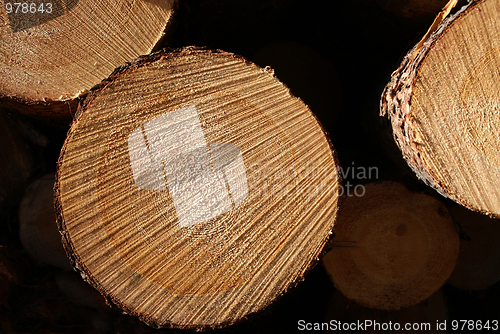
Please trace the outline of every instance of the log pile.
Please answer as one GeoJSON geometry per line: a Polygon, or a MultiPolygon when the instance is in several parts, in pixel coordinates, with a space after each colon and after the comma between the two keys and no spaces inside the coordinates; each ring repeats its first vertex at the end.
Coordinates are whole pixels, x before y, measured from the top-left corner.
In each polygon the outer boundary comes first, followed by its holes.
{"type": "Polygon", "coordinates": [[[432,324],[431,331],[442,332],[438,325],[464,319],[491,323],[500,311],[498,229],[500,168],[498,163],[500,18],[497,0],[447,1],[356,0],[335,3],[333,21],[329,2],[247,0],[111,1],[64,0],[34,5],[4,1],[0,10],[0,282],[0,332],[174,333],[187,329],[231,333],[293,333],[316,327],[328,332],[332,323],[365,321],[399,324],[432,324]]]}

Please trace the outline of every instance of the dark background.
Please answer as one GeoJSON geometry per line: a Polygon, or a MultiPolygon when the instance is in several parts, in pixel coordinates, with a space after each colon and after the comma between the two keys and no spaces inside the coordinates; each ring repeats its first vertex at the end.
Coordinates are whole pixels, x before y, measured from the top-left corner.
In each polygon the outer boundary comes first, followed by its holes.
{"type": "MultiPolygon", "coordinates": [[[[345,182],[354,184],[384,180],[395,180],[405,183],[410,189],[426,192],[441,199],[448,207],[455,204],[440,197],[416,179],[402,162],[391,160],[383,143],[378,112],[380,96],[385,85],[407,51],[416,44],[424,34],[439,10],[434,8],[420,12],[402,14],[399,1],[352,0],[348,1],[249,0],[232,1],[228,0],[181,0],[174,28],[167,41],[169,47],[177,48],[190,45],[203,46],[239,54],[263,67],[270,65],[275,71],[275,75],[311,108],[328,132],[337,152],[341,166],[378,167],[378,180],[345,178],[345,182]]],[[[0,260],[11,263],[20,277],[7,287],[7,305],[0,303],[0,328],[7,333],[129,333],[182,332],[174,330],[155,330],[114,307],[94,308],[76,303],[59,290],[54,278],[59,269],[36,265],[22,248],[18,234],[17,210],[21,193],[8,199],[1,209],[0,260]]],[[[304,281],[263,312],[229,328],[217,331],[221,333],[296,333],[299,319],[309,322],[325,322],[337,318],[327,313],[334,289],[324,269],[318,265],[306,276],[304,281]]],[[[500,285],[496,284],[484,291],[476,292],[460,291],[448,285],[443,287],[449,315],[448,319],[485,320],[500,319],[500,285]]],[[[55,166],[67,129],[52,126],[18,115],[11,111],[12,115],[33,126],[49,140],[49,144],[44,147],[31,143],[37,168],[32,172],[31,180],[55,170],[55,166]]],[[[351,314],[351,322],[357,315],[351,314]]],[[[346,305],[355,308],[352,303],[346,305]]]]}

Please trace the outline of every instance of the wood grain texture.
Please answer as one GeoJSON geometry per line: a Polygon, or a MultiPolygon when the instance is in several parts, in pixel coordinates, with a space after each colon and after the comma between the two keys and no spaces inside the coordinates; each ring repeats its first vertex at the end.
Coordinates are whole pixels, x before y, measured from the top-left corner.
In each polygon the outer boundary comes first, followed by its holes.
{"type": "Polygon", "coordinates": [[[497,0],[473,1],[454,15],[447,18],[425,42],[416,54],[411,50],[393,75],[382,96],[381,105],[381,115],[388,118],[392,124],[394,138],[409,165],[419,178],[442,194],[471,209],[495,216],[500,216],[500,191],[498,187],[500,177],[498,129],[500,125],[498,104],[500,100],[499,90],[500,38],[500,4],[497,0]]]}
{"type": "Polygon", "coordinates": [[[335,227],[334,248],[323,259],[323,264],[335,285],[346,297],[370,308],[385,310],[396,310],[414,305],[428,298],[440,288],[449,278],[456,264],[459,248],[458,234],[446,209],[441,202],[427,195],[411,192],[402,184],[386,181],[366,185],[364,196],[358,197],[354,196],[346,198],[342,205],[342,209],[335,227]]]}
{"type": "MultiPolygon", "coordinates": [[[[103,80],[118,66],[149,52],[160,42],[171,20],[176,4],[176,0],[160,1],[135,1],[131,0],[111,1],[52,1],[52,14],[39,12],[22,14],[21,9],[8,15],[5,5],[0,8],[0,77],[0,101],[23,112],[52,118],[56,120],[68,118],[75,111],[76,104],[73,100],[86,94],[89,89],[103,80]]],[[[33,1],[39,6],[39,1],[33,1]]]]}
{"type": "Polygon", "coordinates": [[[319,123],[307,107],[270,73],[232,54],[193,48],[166,53],[162,52],[147,56],[116,70],[112,76],[94,89],[79,110],[79,114],[69,133],[59,160],[56,194],[60,228],[64,242],[75,266],[89,282],[114,303],[153,326],[191,328],[219,327],[233,323],[261,310],[298,282],[317,260],[331,232],[336,217],[339,177],[335,155],[319,123]],[[238,170],[227,164],[223,173],[230,201],[230,210],[214,213],[222,205],[227,190],[217,188],[211,176],[218,173],[218,158],[227,159],[238,150],[245,170],[237,177],[230,173],[238,170]],[[147,147],[154,166],[161,160],[157,176],[136,177],[141,165],[131,163],[140,147],[147,147]],[[183,224],[181,217],[189,206],[206,221],[183,224]],[[218,157],[215,148],[218,142],[233,148],[218,157]],[[219,197],[204,206],[211,216],[207,216],[201,203],[211,196],[219,197]],[[236,195],[243,193],[243,184],[248,191],[242,199],[236,195]]]}

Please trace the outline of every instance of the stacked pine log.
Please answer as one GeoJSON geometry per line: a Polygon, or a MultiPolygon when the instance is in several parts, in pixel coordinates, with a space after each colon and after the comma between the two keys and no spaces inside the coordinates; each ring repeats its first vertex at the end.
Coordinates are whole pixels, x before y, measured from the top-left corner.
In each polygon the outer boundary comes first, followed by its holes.
{"type": "Polygon", "coordinates": [[[333,331],[332,324],[359,322],[430,324],[436,333],[440,323],[459,319],[490,320],[498,309],[498,220],[500,215],[498,130],[500,12],[497,0],[443,1],[354,0],[357,6],[338,4],[339,20],[332,23],[327,11],[293,1],[76,1],[67,0],[33,6],[5,2],[0,12],[0,160],[0,317],[0,328],[10,331],[154,332],[153,327],[247,333],[294,332],[310,328],[333,331]],[[459,299],[483,299],[484,307],[473,310],[459,299]],[[400,64],[382,93],[381,89],[395,64],[400,64]],[[401,61],[398,56],[414,44],[401,61]],[[400,170],[401,161],[412,171],[400,170]]]}
{"type": "Polygon", "coordinates": [[[3,105],[14,108],[25,113],[68,124],[76,110],[78,99],[84,97],[90,88],[104,79],[117,67],[134,58],[147,53],[160,46],[171,24],[176,5],[176,0],[168,0],[161,3],[156,1],[142,1],[138,2],[129,0],[117,1],[72,1],[66,0],[54,2],[6,2],[1,12],[0,41],[1,56],[0,61],[0,99],[3,105]]]}
{"type": "Polygon", "coordinates": [[[495,1],[474,1],[438,25],[434,24],[421,42],[406,55],[400,67],[394,73],[382,96],[381,114],[391,121],[394,138],[409,165],[421,179],[441,194],[475,211],[479,211],[492,216],[500,216],[500,194],[497,184],[500,173],[498,161],[498,103],[500,96],[498,77],[499,70],[498,37],[500,33],[499,12],[495,1]]]}

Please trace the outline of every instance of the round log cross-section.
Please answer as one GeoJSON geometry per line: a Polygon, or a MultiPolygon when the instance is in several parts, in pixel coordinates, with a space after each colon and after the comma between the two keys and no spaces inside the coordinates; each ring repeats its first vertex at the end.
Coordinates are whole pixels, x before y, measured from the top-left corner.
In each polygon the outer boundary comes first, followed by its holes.
{"type": "Polygon", "coordinates": [[[395,140],[406,160],[417,176],[439,192],[470,209],[494,216],[500,217],[500,22],[500,8],[496,0],[472,1],[455,14],[445,19],[427,39],[409,52],[385,89],[381,101],[381,114],[390,120],[395,140]]]}
{"type": "Polygon", "coordinates": [[[141,1],[125,0],[64,0],[50,1],[30,0],[29,2],[17,1],[4,1],[0,10],[0,101],[4,104],[24,112],[56,121],[68,120],[76,109],[75,99],[83,95],[92,87],[108,77],[116,67],[150,52],[159,44],[171,22],[176,4],[175,0],[160,1],[156,0],[141,1]]]}
{"type": "Polygon", "coordinates": [[[162,52],[142,57],[115,72],[92,91],[82,105],[69,133],[59,160],[56,194],[60,228],[65,245],[75,265],[92,285],[114,303],[152,325],[162,327],[199,328],[219,327],[233,323],[261,310],[299,281],[317,260],[331,232],[336,217],[339,192],[337,163],[329,141],[311,111],[269,72],[230,53],[192,48],[166,53],[162,52]]]}
{"type": "Polygon", "coordinates": [[[396,310],[415,305],[428,298],[440,288],[449,278],[456,264],[459,250],[459,237],[449,213],[440,201],[428,195],[412,192],[400,183],[386,181],[366,185],[364,196],[358,197],[348,197],[343,203],[335,229],[334,247],[323,259],[323,263],[336,287],[347,297],[366,307],[384,310],[396,310]]]}

